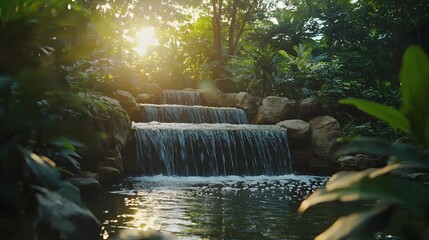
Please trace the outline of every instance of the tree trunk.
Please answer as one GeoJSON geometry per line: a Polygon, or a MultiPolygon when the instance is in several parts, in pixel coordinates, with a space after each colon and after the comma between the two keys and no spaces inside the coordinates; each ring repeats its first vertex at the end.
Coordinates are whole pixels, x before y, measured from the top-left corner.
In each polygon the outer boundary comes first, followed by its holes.
{"type": "Polygon", "coordinates": [[[233,55],[235,52],[235,45],[234,38],[236,27],[237,16],[238,0],[234,0],[230,17],[229,35],[228,36],[228,57],[233,55]]]}
{"type": "Polygon", "coordinates": [[[223,0],[212,0],[213,11],[213,15],[212,22],[214,34],[214,49],[215,65],[213,69],[213,80],[215,80],[220,79],[221,75],[221,72],[223,68],[222,44],[221,31],[221,26],[222,6],[223,0]]]}
{"type": "Polygon", "coordinates": [[[237,46],[241,37],[244,32],[246,24],[250,21],[249,20],[250,15],[252,12],[253,7],[257,5],[258,1],[259,0],[253,0],[250,5],[248,9],[246,11],[242,22],[240,28],[237,32],[237,36],[235,38],[235,42],[233,43],[234,47],[233,45],[234,53],[237,46]]]}

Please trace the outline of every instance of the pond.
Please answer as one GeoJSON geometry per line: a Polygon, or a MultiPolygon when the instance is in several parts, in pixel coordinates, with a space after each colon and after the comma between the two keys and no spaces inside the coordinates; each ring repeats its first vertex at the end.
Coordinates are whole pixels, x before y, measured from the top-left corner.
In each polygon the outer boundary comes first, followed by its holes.
{"type": "MultiPolygon", "coordinates": [[[[324,185],[328,177],[312,176],[284,175],[271,177],[266,176],[246,177],[235,176],[223,177],[169,177],[163,176],[127,178],[124,182],[114,187],[110,192],[106,192],[102,201],[96,204],[92,208],[103,225],[103,237],[107,239],[121,229],[158,230],[171,235],[178,239],[312,239],[333,223],[339,216],[367,207],[368,203],[347,204],[335,203],[323,204],[313,208],[301,215],[296,213],[301,201],[316,189],[324,185]]],[[[380,239],[392,239],[380,236],[380,239]]]]}

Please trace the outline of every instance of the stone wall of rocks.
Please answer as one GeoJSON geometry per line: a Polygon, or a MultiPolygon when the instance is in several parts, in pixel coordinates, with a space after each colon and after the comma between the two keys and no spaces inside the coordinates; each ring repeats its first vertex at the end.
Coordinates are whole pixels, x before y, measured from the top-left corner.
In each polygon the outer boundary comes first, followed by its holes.
{"type": "Polygon", "coordinates": [[[122,150],[126,144],[131,127],[131,121],[129,116],[122,106],[122,104],[128,108],[135,107],[127,102],[128,106],[124,102],[125,96],[130,97],[128,93],[124,92],[119,92],[123,95],[116,95],[118,100],[104,96],[92,95],[84,95],[89,98],[98,103],[89,106],[89,116],[87,120],[81,123],[91,126],[98,134],[97,136],[92,136],[92,145],[78,152],[82,159],[82,173],[73,176],[69,181],[80,189],[83,198],[98,197],[101,192],[101,185],[107,185],[118,182],[122,179],[124,166],[123,165],[122,150]]]}
{"type": "MultiPolygon", "coordinates": [[[[337,140],[341,135],[341,130],[339,122],[332,116],[326,115],[327,111],[316,97],[310,97],[297,101],[286,97],[270,96],[263,98],[256,97],[246,92],[232,93],[224,93],[216,89],[191,89],[187,88],[186,91],[198,91],[201,95],[201,104],[205,106],[216,107],[234,107],[244,109],[247,113],[253,124],[261,124],[278,125],[288,130],[289,141],[293,167],[298,173],[313,174],[330,174],[336,171],[344,165],[340,163],[334,153],[339,146],[337,140]]],[[[132,120],[139,110],[139,103],[161,104],[160,100],[162,96],[162,89],[154,83],[148,83],[140,88],[141,92],[135,96],[129,93],[120,90],[115,92],[115,96],[121,105],[128,113],[132,120]]],[[[346,166],[359,165],[359,163],[353,163],[346,166]]],[[[348,159],[362,159],[360,158],[349,158],[348,159]]]]}

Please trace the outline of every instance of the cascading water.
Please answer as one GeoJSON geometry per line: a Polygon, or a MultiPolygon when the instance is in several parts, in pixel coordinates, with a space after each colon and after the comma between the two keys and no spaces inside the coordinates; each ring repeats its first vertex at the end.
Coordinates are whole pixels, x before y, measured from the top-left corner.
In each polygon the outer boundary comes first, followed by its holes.
{"type": "Polygon", "coordinates": [[[180,91],[164,90],[164,97],[165,105],[141,104],[141,115],[138,123],[132,123],[135,131],[137,159],[136,169],[131,171],[140,175],[192,176],[261,175],[280,175],[287,174],[292,172],[288,146],[287,134],[286,130],[278,126],[249,125],[248,117],[244,110],[235,108],[195,106],[186,106],[182,104],[199,104],[199,91],[180,91]],[[183,105],[173,105],[169,103],[178,103],[183,105]]]}
{"type": "MultiPolygon", "coordinates": [[[[249,125],[247,116],[243,110],[231,108],[214,108],[198,106],[166,105],[146,105],[140,105],[142,112],[142,120],[151,122],[133,122],[136,144],[126,146],[137,150],[124,152],[138,155],[124,158],[127,173],[136,177],[127,178],[119,190],[112,193],[113,202],[123,206],[111,211],[111,206],[102,209],[103,224],[106,230],[102,235],[113,234],[122,228],[139,229],[158,229],[172,234],[184,239],[306,239],[316,234],[309,232],[306,226],[296,221],[296,204],[302,197],[322,184],[317,179],[292,175],[291,164],[288,147],[287,131],[279,126],[249,125]],[[286,229],[283,222],[289,224],[286,229]]],[[[309,218],[316,228],[321,222],[318,216],[327,216],[324,212],[309,218]]]]}
{"type": "Polygon", "coordinates": [[[189,91],[169,90],[165,90],[163,91],[162,102],[163,104],[167,104],[188,105],[201,105],[200,94],[200,92],[196,91],[189,91]]]}
{"type": "Polygon", "coordinates": [[[165,174],[171,176],[213,176],[236,175],[278,175],[291,173],[290,159],[288,149],[287,134],[285,130],[277,126],[236,125],[230,124],[207,124],[163,123],[154,122],[150,123],[134,123],[133,127],[136,131],[136,135],[138,146],[137,153],[139,161],[139,172],[144,175],[150,175],[165,174]]]}
{"type": "Polygon", "coordinates": [[[249,121],[245,111],[237,108],[223,108],[215,107],[195,106],[171,105],[141,104],[141,122],[147,122],[156,121],[160,122],[193,123],[220,123],[243,124],[248,124],[249,121]]]}

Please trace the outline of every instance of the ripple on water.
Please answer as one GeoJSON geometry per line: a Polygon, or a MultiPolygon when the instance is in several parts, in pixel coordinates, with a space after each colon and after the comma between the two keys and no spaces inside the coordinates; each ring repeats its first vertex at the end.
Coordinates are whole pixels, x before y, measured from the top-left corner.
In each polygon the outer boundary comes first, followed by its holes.
{"type": "Polygon", "coordinates": [[[287,175],[283,176],[266,176],[244,177],[239,176],[217,177],[171,177],[161,176],[128,178],[121,184],[116,186],[114,191],[108,194],[109,199],[113,199],[111,206],[104,206],[115,211],[100,212],[103,225],[108,233],[113,234],[118,228],[152,229],[164,231],[184,239],[311,239],[331,224],[339,216],[351,209],[342,209],[336,205],[327,205],[315,210],[311,209],[303,215],[297,215],[297,209],[301,201],[316,189],[324,185],[327,181],[327,177],[287,175]]]}

